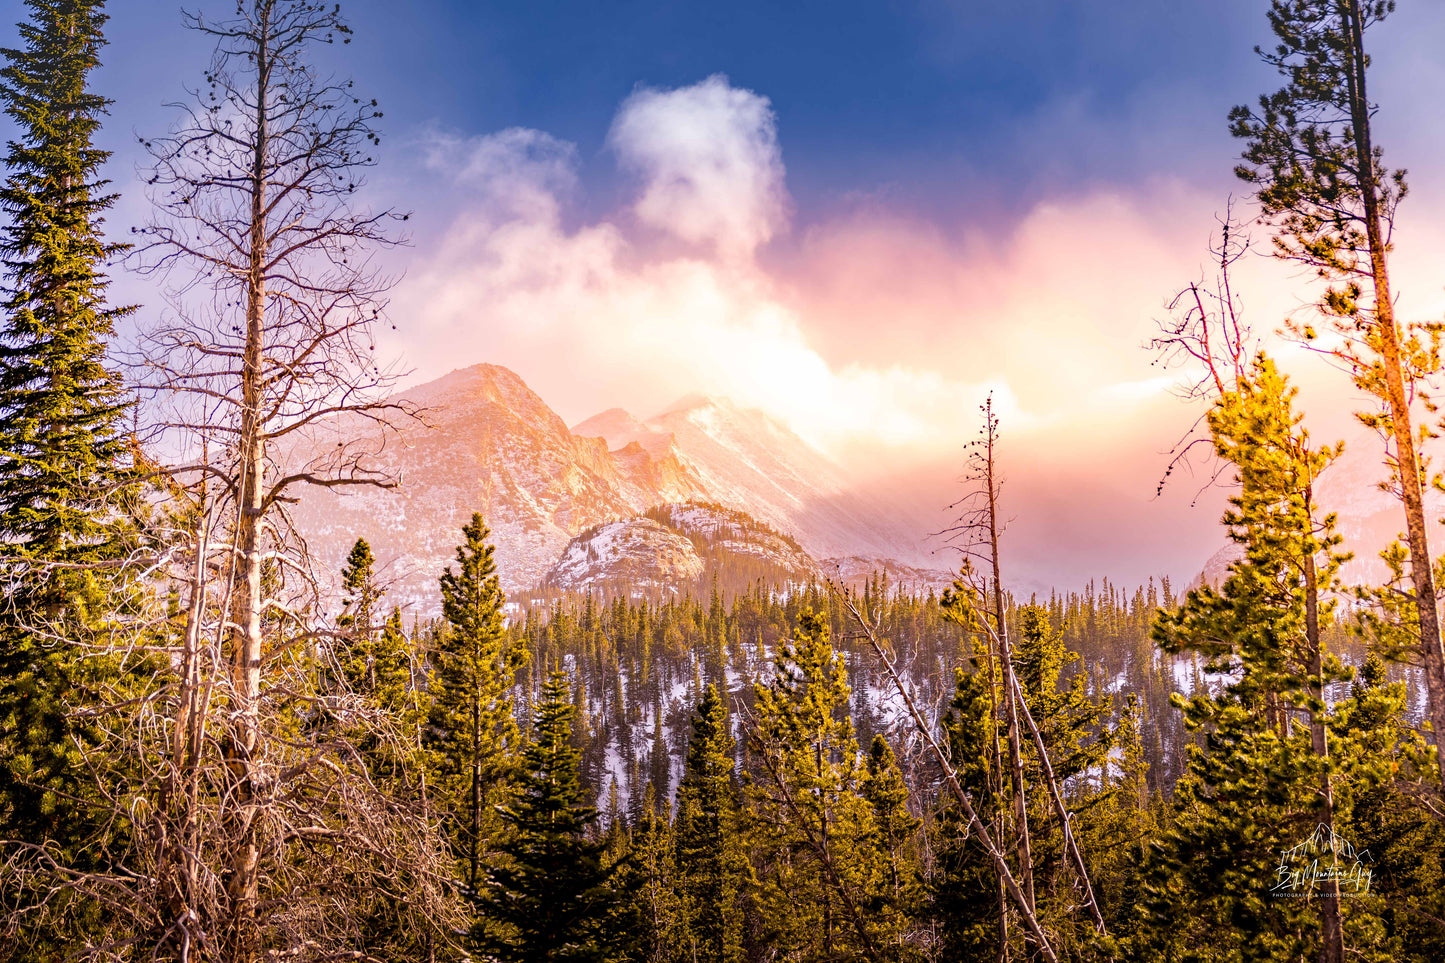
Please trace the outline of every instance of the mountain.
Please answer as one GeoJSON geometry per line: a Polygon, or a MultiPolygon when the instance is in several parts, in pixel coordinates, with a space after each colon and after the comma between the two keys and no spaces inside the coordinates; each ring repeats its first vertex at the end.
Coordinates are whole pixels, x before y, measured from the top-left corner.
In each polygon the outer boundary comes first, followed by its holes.
{"type": "Polygon", "coordinates": [[[564,590],[613,589],[633,594],[703,587],[716,576],[738,584],[761,578],[772,584],[804,583],[825,577],[822,568],[792,539],[744,513],[714,504],[692,502],[659,506],[640,516],[596,526],[573,538],[545,579],[545,587],[564,590]]]}
{"type": "Polygon", "coordinates": [[[900,560],[913,565],[928,565],[912,526],[887,504],[857,495],[838,466],[774,418],[757,409],[745,409],[726,399],[693,395],[645,422],[620,409],[611,409],[572,427],[575,436],[598,436],[613,450],[636,445],[649,452],[666,450],[678,452],[696,471],[711,501],[745,511],[774,528],[792,534],[814,558],[861,554],[900,560]]]}
{"type": "MultiPolygon", "coordinates": [[[[397,395],[396,401],[418,407],[425,421],[385,435],[369,465],[399,480],[395,489],[349,488],[310,491],[291,513],[323,567],[337,570],[355,538],[364,536],[373,547],[392,602],[430,613],[438,608],[436,578],[453,558],[461,527],[479,510],[491,530],[503,587],[513,593],[542,585],[575,586],[628,581],[686,584],[730,557],[739,562],[759,550],[776,573],[817,572],[816,558],[860,556],[916,565],[921,555],[908,530],[882,506],[850,494],[838,467],[775,420],[722,399],[690,398],[645,422],[614,408],[571,428],[512,371],[482,363],[397,395]],[[760,536],[766,529],[793,547],[760,536]]],[[[319,450],[366,433],[364,427],[333,426],[311,442],[319,450]]]]}

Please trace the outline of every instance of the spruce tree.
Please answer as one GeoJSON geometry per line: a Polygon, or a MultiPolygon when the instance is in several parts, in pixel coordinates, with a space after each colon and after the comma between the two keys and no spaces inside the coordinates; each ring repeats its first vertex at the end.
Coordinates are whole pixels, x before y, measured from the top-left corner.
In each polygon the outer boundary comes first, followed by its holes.
{"type": "MultiPolygon", "coordinates": [[[[1265,220],[1273,224],[1277,254],[1310,267],[1328,284],[1318,301],[1320,317],[1333,335],[1326,350],[1350,371],[1355,387],[1373,398],[1374,408],[1358,415],[1386,441],[1389,488],[1400,500],[1405,528],[1410,589],[1420,604],[1413,627],[1414,649],[1423,666],[1441,778],[1445,780],[1445,644],[1439,620],[1438,592],[1424,500],[1430,482],[1420,444],[1430,433],[1416,418],[1430,416],[1429,381],[1439,370],[1439,326],[1402,324],[1396,314],[1398,291],[1391,286],[1390,262],[1395,211],[1406,193],[1405,171],[1388,169],[1374,131],[1375,104],[1369,99],[1368,80],[1371,59],[1364,48],[1367,31],[1395,11],[1395,0],[1272,0],[1268,17],[1276,42],[1256,51],[1287,80],[1280,90],[1260,97],[1256,107],[1238,106],[1230,113],[1231,133],[1247,142],[1237,174],[1254,187],[1265,220]]],[[[1293,330],[1305,341],[1322,344],[1314,323],[1298,323],[1293,330]]]]}
{"type": "Polygon", "coordinates": [[[871,807],[861,794],[864,771],[851,719],[846,714],[850,691],[844,659],[832,647],[827,622],[811,611],[804,611],[791,642],[781,646],[774,660],[774,679],[768,686],[755,685],[755,719],[748,746],[760,772],[750,795],[755,844],[761,849],[760,898],[769,942],[779,951],[801,960],[832,959],[841,954],[880,961],[896,935],[896,920],[872,919],[867,913],[887,884],[871,807]]]}
{"type": "Polygon", "coordinates": [[[682,781],[677,792],[676,845],[677,887],[683,903],[692,958],[704,963],[733,963],[741,958],[744,907],[741,899],[749,868],[740,833],[738,793],[733,774],[732,741],[728,733],[726,709],[715,685],[708,685],[694,715],[682,781]]]}
{"type": "Polygon", "coordinates": [[[448,568],[440,578],[446,631],[439,635],[432,684],[433,702],[429,730],[436,768],[439,795],[468,887],[475,891],[481,880],[481,862],[493,829],[495,806],[502,802],[520,742],[511,693],[518,673],[527,663],[527,650],[508,638],[503,619],[504,598],[493,558],[494,548],[479,512],[463,529],[465,541],[456,551],[456,569],[448,568]]]}
{"type": "Polygon", "coordinates": [[[536,716],[534,735],[523,757],[515,799],[502,811],[511,833],[500,849],[505,861],[493,868],[480,906],[482,918],[476,932],[477,948],[495,960],[520,963],[603,961],[609,958],[623,942],[619,916],[624,906],[613,883],[618,867],[604,865],[605,842],[590,840],[589,833],[599,814],[587,804],[579,776],[580,754],[572,741],[572,707],[567,674],[555,670],[549,675],[536,716]]]}
{"type": "MultiPolygon", "coordinates": [[[[97,500],[121,480],[128,445],[122,423],[128,404],[119,377],[106,367],[105,353],[116,321],[134,309],[108,306],[104,263],[126,249],[101,237],[102,213],[116,202],[98,173],[110,154],[92,145],[110,100],[88,90],[89,73],[98,65],[106,16],[103,0],[26,0],[33,19],[19,26],[27,47],[2,51],[7,64],[0,72],[0,100],[20,130],[6,158],[8,176],[0,196],[8,221],[0,245],[5,271],[3,334],[0,342],[0,521],[6,552],[38,561],[86,562],[106,558],[117,532],[97,500]]],[[[65,605],[65,582],[59,581],[34,602],[51,610],[65,605]]]]}
{"type": "MultiPolygon", "coordinates": [[[[61,864],[87,871],[105,866],[107,849],[125,845],[119,831],[112,840],[95,836],[102,827],[87,816],[87,749],[102,737],[97,720],[71,711],[104,703],[119,665],[111,657],[84,656],[74,641],[106,620],[108,576],[94,570],[59,570],[47,566],[114,562],[125,547],[122,494],[132,477],[122,423],[128,403],[119,378],[106,365],[105,353],[116,322],[131,310],[107,304],[104,263],[124,249],[102,238],[102,214],[116,201],[99,173],[109,154],[93,144],[110,101],[90,88],[91,73],[98,65],[106,16],[103,0],[26,0],[30,18],[18,27],[23,46],[1,51],[0,101],[15,125],[0,200],[7,219],[0,241],[4,273],[0,350],[0,566],[4,569],[6,614],[0,629],[0,834],[13,840],[45,841],[61,864]]],[[[18,899],[0,883],[0,899],[18,899]]]]}
{"type": "Polygon", "coordinates": [[[1224,519],[1232,537],[1245,550],[1219,591],[1206,586],[1190,592],[1179,610],[1159,614],[1154,637],[1167,653],[1194,651],[1209,657],[1209,669],[1229,679],[1217,693],[1207,688],[1178,703],[1202,742],[1191,749],[1188,775],[1176,788],[1176,820],[1159,847],[1151,896],[1171,935],[1185,945],[1216,932],[1215,950],[1232,958],[1258,960],[1318,956],[1327,963],[1341,959],[1346,945],[1340,918],[1350,900],[1340,900],[1330,879],[1312,898],[1277,898],[1272,888],[1282,852],[1309,837],[1318,825],[1335,834],[1347,821],[1348,811],[1338,792],[1342,758],[1364,767],[1369,755],[1329,739],[1325,686],[1346,676],[1338,661],[1323,654],[1319,626],[1331,611],[1326,597],[1341,559],[1331,517],[1320,517],[1313,499],[1314,482],[1340,449],[1312,449],[1293,408],[1294,391],[1268,358],[1260,354],[1247,377],[1221,396],[1207,417],[1218,455],[1236,469],[1239,488],[1224,519]],[[1185,926],[1177,907],[1190,905],[1185,926]]]}

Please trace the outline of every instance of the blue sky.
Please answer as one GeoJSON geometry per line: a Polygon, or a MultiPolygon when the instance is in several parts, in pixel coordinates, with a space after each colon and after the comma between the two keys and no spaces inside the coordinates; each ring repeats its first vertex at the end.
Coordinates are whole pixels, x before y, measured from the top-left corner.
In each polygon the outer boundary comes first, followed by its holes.
{"type": "MultiPolygon", "coordinates": [[[[598,161],[614,109],[638,85],[678,88],[718,72],[770,99],[778,117],[793,196],[803,214],[857,192],[878,193],[918,210],[973,209],[1016,213],[1042,196],[1100,183],[1128,183],[1163,169],[1226,172],[1230,150],[1223,113],[1269,80],[1249,49],[1264,37],[1263,5],[1255,0],[1113,0],[1105,4],[1046,0],[983,3],[946,0],[668,2],[664,0],[457,2],[453,0],[355,0],[343,6],[357,30],[346,67],[386,108],[388,134],[405,139],[427,124],[472,133],[517,126],[537,128],[577,144],[593,204],[606,206],[614,190],[611,166],[598,161]]],[[[113,4],[106,82],[117,95],[117,128],[164,124],[158,106],[203,59],[204,43],[180,29],[176,0],[127,0],[113,4]]]]}
{"type": "MultiPolygon", "coordinates": [[[[1251,49],[1268,40],[1265,0],[1018,0],[988,4],[955,0],[774,0],[770,2],[354,0],[344,5],[357,34],[330,64],[382,103],[384,147],[365,202],[411,209],[412,244],[390,256],[399,277],[381,347],[419,382],[478,361],[510,366],[571,424],[616,405],[645,417],[697,390],[768,410],[872,483],[904,485],[934,531],[938,508],[953,500],[959,450],[973,434],[975,405],[991,391],[1016,451],[1010,463],[1020,501],[1016,553],[1050,561],[1041,578],[1070,585],[1106,570],[1128,581],[1165,571],[1188,579],[1220,541],[1215,502],[1197,508],[1186,484],[1154,499],[1169,447],[1194,419],[1144,349],[1173,292],[1200,276],[1209,236],[1228,195],[1247,194],[1231,174],[1239,150],[1225,127],[1228,108],[1280,85],[1251,49]]],[[[1413,191],[1399,223],[1395,278],[1405,314],[1438,319],[1445,311],[1438,252],[1445,248],[1444,4],[1402,0],[1399,12],[1369,35],[1378,137],[1391,163],[1410,167],[1413,191]]],[[[123,196],[110,221],[117,234],[148,217],[132,135],[164,132],[184,84],[199,82],[209,45],[182,28],[176,0],[111,0],[110,46],[97,85],[117,101],[103,139],[117,150],[111,173],[123,196]]],[[[1269,331],[1309,299],[1290,266],[1262,257],[1242,267],[1236,280],[1257,330],[1269,331]]],[[[1343,437],[1351,428],[1347,387],[1336,373],[1285,353],[1315,411],[1328,412],[1320,437],[1343,437]]],[[[121,271],[118,296],[143,305],[137,324],[166,310],[161,293],[121,271]]],[[[0,0],[0,22],[20,18],[19,2],[0,0]]],[[[225,15],[229,2],[205,0],[200,9],[225,15]]]]}

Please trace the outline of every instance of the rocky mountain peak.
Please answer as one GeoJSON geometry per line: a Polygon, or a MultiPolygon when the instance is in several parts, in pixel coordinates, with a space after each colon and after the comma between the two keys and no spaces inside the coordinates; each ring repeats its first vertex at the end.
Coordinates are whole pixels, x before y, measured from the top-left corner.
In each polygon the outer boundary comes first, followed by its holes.
{"type": "Polygon", "coordinates": [[[319,556],[337,569],[356,537],[367,537],[392,584],[391,601],[434,611],[437,577],[453,557],[462,525],[479,511],[492,532],[499,572],[508,592],[532,588],[555,573],[557,583],[583,583],[635,576],[685,582],[712,557],[680,516],[652,515],[658,506],[706,503],[709,512],[739,512],[748,522],[732,526],[744,534],[719,551],[795,574],[817,570],[814,559],[837,554],[912,560],[917,553],[916,537],[882,506],[848,494],[839,468],[771,417],[721,399],[697,396],[645,422],[619,408],[609,409],[571,428],[517,375],[505,367],[479,363],[403,393],[403,398],[426,409],[427,428],[409,428],[397,444],[386,443],[375,463],[404,483],[397,490],[357,489],[310,492],[296,510],[319,556]],[[759,550],[757,532],[765,529],[781,540],[759,550]],[[649,546],[658,553],[658,566],[644,562],[649,546]],[[556,568],[566,551],[573,560],[564,573],[556,568]],[[615,568],[604,548],[617,547],[615,568]],[[648,516],[662,531],[638,521],[648,516]],[[580,549],[574,541],[592,531],[580,549]]]}

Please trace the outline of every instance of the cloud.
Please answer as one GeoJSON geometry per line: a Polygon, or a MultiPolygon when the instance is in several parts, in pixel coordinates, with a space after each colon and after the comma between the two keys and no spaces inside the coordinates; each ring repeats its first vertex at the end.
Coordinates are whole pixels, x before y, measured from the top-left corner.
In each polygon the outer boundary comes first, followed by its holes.
{"type": "MultiPolygon", "coordinates": [[[[423,381],[481,360],[511,366],[570,424],[617,405],[645,418],[690,393],[715,394],[767,410],[919,517],[919,532],[938,530],[941,508],[955,499],[963,446],[977,434],[979,404],[991,393],[1004,428],[1014,551],[1069,581],[1096,569],[1141,578],[1158,569],[1191,576],[1219,539],[1213,493],[1191,509],[1203,479],[1176,479],[1161,500],[1154,495],[1171,447],[1198,414],[1170,395],[1175,374],[1152,367],[1145,348],[1172,292],[1208,273],[1206,242],[1224,198],[1170,178],[1052,198],[1003,226],[921,219],[865,198],[791,231],[774,119],[765,99],[714,77],[688,88],[637,92],[620,107],[609,142],[618,161],[637,178],[635,191],[606,216],[580,216],[580,156],[573,146],[536,130],[512,129],[481,137],[433,136],[428,170],[454,187],[439,191],[460,208],[443,236],[424,247],[393,303],[403,337],[386,348],[406,354],[423,381]]],[[[1431,256],[1442,243],[1436,203],[1401,221],[1400,285],[1411,317],[1438,317],[1444,305],[1431,256]]],[[[1307,281],[1288,265],[1263,257],[1242,264],[1234,280],[1255,330],[1265,334],[1308,300],[1307,281]]],[[[1321,439],[1338,437],[1355,403],[1340,397],[1343,378],[1308,352],[1277,345],[1321,439]]]]}
{"type": "Polygon", "coordinates": [[[976,428],[977,406],[990,392],[1009,430],[1054,444],[1062,457],[1108,458],[1087,448],[1091,424],[1127,432],[1132,409],[1157,403],[1167,387],[1141,350],[1170,287],[1195,275],[1204,238],[1179,226],[1181,208],[1209,225],[1205,202],[1177,185],[1157,185],[1134,196],[1110,192],[1039,206],[1007,232],[942,228],[871,208],[807,227],[788,258],[759,260],[758,247],[787,225],[786,194],[773,116],[766,100],[717,76],[676,91],[641,90],[623,102],[610,141],[620,161],[638,176],[636,200],[611,216],[573,224],[568,202],[579,186],[577,150],[539,131],[515,129],[476,138],[435,136],[428,157],[434,173],[464,186],[472,201],[396,293],[405,351],[423,379],[481,360],[510,365],[570,422],[618,404],[645,418],[686,394],[702,391],[766,409],[819,446],[875,472],[897,460],[956,452],[976,428]],[[687,242],[658,245],[650,227],[687,242]]]}
{"type": "Polygon", "coordinates": [[[491,215],[536,220],[554,215],[561,200],[576,190],[576,146],[538,130],[516,127],[481,136],[467,137],[432,129],[421,137],[422,167],[432,174],[447,178],[462,196],[472,191],[471,206],[487,210],[491,215]]]}
{"type": "Polygon", "coordinates": [[[625,217],[568,227],[563,211],[578,182],[576,149],[539,131],[515,129],[472,139],[435,133],[426,144],[428,169],[466,189],[473,201],[397,293],[397,315],[409,318],[398,345],[426,378],[481,359],[511,365],[569,419],[579,420],[598,408],[620,403],[645,416],[685,394],[701,390],[770,410],[818,445],[838,450],[858,437],[900,446],[924,444],[938,433],[938,413],[971,407],[992,389],[1011,407],[1009,387],[995,380],[960,383],[923,368],[894,364],[829,364],[810,342],[801,308],[784,298],[779,281],[758,265],[754,251],[786,223],[786,195],[774,121],[767,100],[715,76],[680,90],[635,92],[619,109],[609,140],[622,163],[642,177],[634,210],[638,221],[688,242],[687,250],[659,254],[625,217]]]}
{"type": "Polygon", "coordinates": [[[714,246],[719,255],[732,260],[749,257],[786,225],[788,203],[775,117],[768,99],[749,90],[732,87],[726,77],[718,73],[695,85],[674,90],[638,89],[622,104],[607,138],[623,167],[641,176],[644,187],[632,210],[640,222],[693,244],[714,246]]]}

